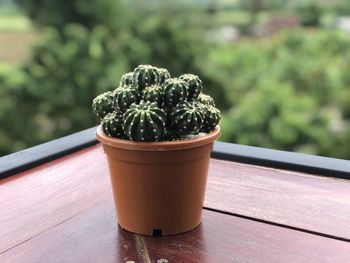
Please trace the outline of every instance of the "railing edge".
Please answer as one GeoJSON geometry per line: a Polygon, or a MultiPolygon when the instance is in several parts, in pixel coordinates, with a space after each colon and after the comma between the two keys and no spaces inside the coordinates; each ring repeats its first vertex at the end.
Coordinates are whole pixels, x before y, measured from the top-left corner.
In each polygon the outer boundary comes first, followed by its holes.
{"type": "MultiPolygon", "coordinates": [[[[216,141],[211,156],[213,158],[250,164],[268,167],[302,172],[331,177],[350,179],[350,161],[346,160],[297,153],[236,144],[216,141]]],[[[0,179],[10,176],[39,165],[92,145],[97,144],[95,134],[96,126],[88,129],[42,144],[5,156],[0,157],[0,179]]]]}
{"type": "Polygon", "coordinates": [[[251,146],[240,145],[231,143],[221,142],[215,142],[212,154],[212,158],[238,162],[262,166],[301,172],[337,178],[350,179],[350,161],[346,160],[320,156],[270,149],[251,146]]]}
{"type": "Polygon", "coordinates": [[[39,165],[53,160],[66,155],[95,144],[98,142],[95,137],[96,126],[88,129],[59,138],[15,153],[0,157],[0,179],[2,179],[39,165]]]}

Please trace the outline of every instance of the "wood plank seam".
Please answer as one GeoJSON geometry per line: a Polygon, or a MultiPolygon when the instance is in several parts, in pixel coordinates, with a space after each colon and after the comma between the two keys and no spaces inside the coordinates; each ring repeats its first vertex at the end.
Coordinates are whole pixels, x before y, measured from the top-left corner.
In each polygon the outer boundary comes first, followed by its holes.
{"type": "Polygon", "coordinates": [[[205,207],[216,209],[227,212],[277,223],[280,224],[308,230],[321,233],[339,238],[340,237],[350,241],[350,226],[347,219],[350,217],[350,194],[349,190],[350,184],[349,180],[321,177],[313,175],[253,166],[219,160],[211,159],[206,196],[205,207]]]}
{"type": "Polygon", "coordinates": [[[134,234],[135,238],[135,243],[138,254],[142,256],[142,258],[143,262],[148,263],[152,263],[149,255],[145,241],[143,237],[144,236],[142,236],[138,234],[134,234]]]}
{"type": "Polygon", "coordinates": [[[203,214],[203,221],[202,225],[189,233],[168,237],[156,238],[143,236],[138,240],[140,247],[147,247],[147,254],[151,261],[144,261],[141,253],[137,253],[135,236],[116,226],[113,203],[112,199],[108,201],[40,236],[11,251],[0,258],[0,262],[50,262],[59,260],[61,262],[153,262],[162,262],[165,258],[170,262],[218,262],[222,263],[243,262],[287,262],[306,262],[310,263],[319,262],[349,262],[350,247],[349,243],[274,226],[205,210],[203,214]]]}
{"type": "MultiPolygon", "coordinates": [[[[350,182],[342,179],[333,179],[306,174],[253,165],[248,165],[212,159],[207,191],[207,204],[204,209],[213,211],[249,221],[283,228],[287,230],[295,230],[301,234],[309,234],[324,238],[332,242],[341,241],[348,245],[350,240],[350,230],[346,220],[350,215],[350,194],[349,190],[350,182]],[[259,202],[271,202],[268,207],[259,202]],[[235,206],[234,202],[240,204],[235,206]],[[279,202],[274,202],[277,198],[279,202]]],[[[27,171],[26,178],[21,173],[9,181],[4,181],[1,197],[3,204],[15,212],[10,217],[2,217],[4,222],[9,222],[13,225],[17,218],[23,229],[14,228],[13,232],[4,233],[10,236],[20,233],[22,239],[17,239],[3,247],[0,251],[6,250],[10,247],[15,247],[12,251],[16,251],[23,246],[14,245],[33,243],[33,237],[45,235],[47,231],[58,226],[63,223],[52,217],[53,222],[51,226],[46,225],[35,232],[29,231],[37,226],[35,221],[47,217],[46,212],[43,208],[47,207],[50,212],[60,210],[67,211],[68,204],[79,196],[70,212],[64,217],[65,213],[57,213],[62,221],[68,222],[84,211],[77,211],[74,207],[87,203],[89,207],[83,206],[79,209],[87,210],[98,205],[101,200],[112,199],[107,176],[108,172],[101,146],[94,146],[71,156],[67,156],[52,163],[48,163],[40,168],[31,171],[27,171]],[[51,202],[57,199],[45,198],[31,199],[27,197],[35,194],[30,186],[37,186],[37,196],[41,196],[41,191],[52,182],[68,182],[49,188],[53,193],[58,192],[58,200],[64,200],[63,204],[59,202],[51,202]],[[30,195],[25,195],[18,199],[17,189],[29,189],[30,195]],[[35,206],[35,216],[27,218],[22,216],[35,206]],[[12,190],[14,199],[6,198],[6,186],[9,182],[8,190],[12,190]],[[86,189],[90,190],[87,198],[79,198],[86,195],[86,189]],[[91,199],[95,199],[95,204],[85,202],[91,199]],[[30,205],[23,205],[28,198],[30,205]],[[68,195],[75,192],[80,195],[68,195]],[[28,180],[32,175],[35,180],[28,180]],[[14,209],[19,207],[25,210],[14,209]],[[81,167],[86,167],[83,172],[81,167]],[[21,234],[27,231],[27,235],[21,234]],[[79,188],[74,187],[79,184],[79,188]],[[101,197],[96,199],[97,195],[101,197]]],[[[144,243],[147,247],[148,253],[152,258],[151,241],[143,236],[144,243]]],[[[135,238],[131,235],[131,243],[135,245],[135,238]]],[[[9,238],[2,239],[8,242],[9,238]]]]}
{"type": "Polygon", "coordinates": [[[295,227],[288,225],[278,223],[262,219],[252,217],[238,214],[217,209],[206,207],[204,205],[203,209],[210,211],[228,215],[237,217],[249,220],[267,224],[271,225],[285,228],[297,231],[320,236],[327,238],[333,239],[350,243],[350,239],[336,236],[319,232],[301,228],[295,227]]]}

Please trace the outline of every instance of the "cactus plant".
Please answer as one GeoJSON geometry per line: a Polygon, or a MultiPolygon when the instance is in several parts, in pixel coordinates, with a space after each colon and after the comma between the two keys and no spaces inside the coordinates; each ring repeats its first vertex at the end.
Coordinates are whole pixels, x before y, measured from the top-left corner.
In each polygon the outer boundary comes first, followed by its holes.
{"type": "Polygon", "coordinates": [[[219,109],[215,108],[214,106],[208,105],[203,105],[204,115],[204,120],[203,125],[201,131],[207,133],[213,130],[219,122],[221,118],[221,115],[219,109]]]}
{"type": "Polygon", "coordinates": [[[104,133],[109,136],[119,138],[126,138],[123,128],[123,115],[121,112],[115,111],[111,113],[109,113],[105,116],[101,122],[101,126],[104,133]]]}
{"type": "Polygon", "coordinates": [[[163,110],[158,107],[156,102],[146,102],[142,100],[139,104],[132,104],[130,108],[126,111],[123,117],[124,123],[124,130],[126,134],[131,140],[136,141],[159,141],[165,132],[166,128],[166,114],[163,110]]]}
{"type": "Polygon", "coordinates": [[[202,90],[202,82],[198,76],[191,74],[186,74],[182,75],[178,78],[184,80],[188,85],[188,96],[187,98],[189,101],[197,99],[202,90]]]}
{"type": "Polygon", "coordinates": [[[151,85],[153,86],[149,86],[144,89],[142,94],[142,98],[144,101],[157,102],[158,106],[161,107],[163,106],[164,96],[164,92],[162,87],[158,85],[151,85]]]}
{"type": "Polygon", "coordinates": [[[139,65],[138,67],[134,69],[133,76],[133,85],[141,90],[143,90],[145,87],[150,86],[154,84],[157,84],[159,80],[159,75],[158,70],[156,67],[149,65],[139,65]]]}
{"type": "Polygon", "coordinates": [[[129,85],[125,86],[120,86],[116,89],[114,91],[114,107],[119,110],[123,112],[125,112],[129,107],[132,103],[138,103],[140,99],[140,95],[139,91],[135,88],[129,85]]]}
{"type": "Polygon", "coordinates": [[[133,72],[127,72],[129,73],[125,73],[121,78],[120,82],[120,86],[128,86],[133,84],[133,72]]]}
{"type": "Polygon", "coordinates": [[[196,102],[189,102],[185,101],[178,104],[173,110],[171,116],[171,125],[180,135],[197,133],[201,130],[204,119],[204,113],[202,107],[196,102]]]}
{"type": "Polygon", "coordinates": [[[215,107],[215,104],[213,98],[211,96],[201,93],[200,93],[197,99],[198,102],[202,104],[211,106],[215,107]]]}
{"type": "Polygon", "coordinates": [[[167,79],[170,79],[170,74],[167,69],[163,68],[157,68],[158,74],[158,85],[163,85],[167,79]]]}
{"type": "Polygon", "coordinates": [[[113,111],[114,110],[113,99],[113,92],[109,91],[108,91],[99,95],[95,98],[94,99],[92,105],[93,111],[97,117],[101,120],[109,113],[113,111]]]}
{"type": "Polygon", "coordinates": [[[215,106],[213,99],[208,95],[202,93],[202,82],[197,75],[189,74],[184,74],[177,78],[170,78],[169,72],[163,68],[159,68],[149,65],[140,65],[131,72],[124,74],[120,81],[120,86],[112,92],[106,92],[96,97],[93,101],[93,110],[97,116],[101,119],[101,128],[106,135],[119,138],[148,142],[153,141],[172,141],[195,138],[197,134],[202,132],[209,133],[214,129],[220,120],[220,112],[215,106]]]}
{"type": "Polygon", "coordinates": [[[188,95],[188,86],[186,82],[180,79],[176,78],[173,78],[166,80],[164,84],[164,88],[165,106],[169,108],[173,108],[175,106],[180,102],[181,102],[185,101],[188,95]]]}

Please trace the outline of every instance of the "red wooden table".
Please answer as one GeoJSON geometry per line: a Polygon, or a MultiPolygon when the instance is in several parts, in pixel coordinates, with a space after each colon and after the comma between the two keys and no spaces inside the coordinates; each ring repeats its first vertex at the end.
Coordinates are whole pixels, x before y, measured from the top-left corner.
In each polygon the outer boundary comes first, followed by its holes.
{"type": "Polygon", "coordinates": [[[194,230],[184,234],[168,237],[149,237],[133,234],[118,228],[116,220],[106,162],[101,146],[95,145],[0,181],[0,262],[174,262],[350,262],[350,181],[219,160],[211,159],[202,225],[194,230]]]}

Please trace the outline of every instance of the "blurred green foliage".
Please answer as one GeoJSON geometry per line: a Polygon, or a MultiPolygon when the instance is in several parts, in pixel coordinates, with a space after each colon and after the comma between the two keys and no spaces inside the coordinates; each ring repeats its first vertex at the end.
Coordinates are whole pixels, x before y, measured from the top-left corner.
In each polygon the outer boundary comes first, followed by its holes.
{"type": "MultiPolygon", "coordinates": [[[[230,142],[346,158],[350,158],[350,78],[348,72],[350,57],[350,40],[348,36],[339,32],[321,29],[303,29],[293,32],[283,32],[269,38],[243,38],[238,43],[213,44],[206,41],[204,36],[209,22],[203,23],[198,11],[193,17],[190,13],[168,8],[157,12],[150,10],[144,12],[125,6],[119,1],[100,0],[96,1],[73,0],[69,2],[35,0],[19,1],[35,23],[42,28],[43,41],[34,48],[31,59],[20,67],[15,68],[0,64],[0,154],[5,154],[90,127],[96,123],[91,111],[91,101],[99,93],[117,87],[121,74],[129,71],[139,64],[148,63],[167,68],[173,76],[190,72],[201,76],[204,84],[204,92],[212,95],[223,114],[221,139],[230,142]],[[191,28],[191,23],[202,24],[199,30],[191,28]]],[[[207,19],[222,25],[230,16],[225,10],[223,19],[213,16],[207,19]]],[[[249,15],[242,13],[237,19],[243,25],[250,24],[249,15]]],[[[284,1],[272,1],[278,6],[284,1]]]]}
{"type": "Polygon", "coordinates": [[[229,84],[225,86],[226,96],[230,101],[231,109],[225,113],[222,121],[223,131],[222,139],[238,143],[325,155],[343,158],[350,158],[350,146],[346,141],[349,135],[350,88],[350,79],[348,73],[350,54],[350,38],[343,33],[332,31],[308,31],[300,30],[293,32],[284,32],[274,37],[253,42],[241,41],[233,47],[229,45],[223,45],[211,50],[210,61],[208,70],[217,69],[219,76],[229,84]]]}
{"type": "Polygon", "coordinates": [[[91,30],[77,24],[66,25],[60,34],[53,28],[46,33],[47,38],[44,43],[35,47],[31,60],[20,68],[4,70],[0,74],[0,80],[1,90],[4,94],[1,98],[1,129],[0,133],[2,138],[11,136],[11,140],[0,139],[0,148],[2,154],[18,149],[22,146],[27,147],[53,138],[62,136],[71,131],[78,131],[94,124],[94,119],[90,109],[92,98],[104,90],[113,88],[119,80],[119,76],[127,69],[123,65],[114,59],[117,55],[117,46],[115,40],[110,35],[106,28],[98,26],[91,30]],[[16,145],[12,146],[10,142],[16,142],[16,145]]]}
{"type": "MultiPolygon", "coordinates": [[[[99,24],[91,28],[77,23],[68,23],[59,28],[49,26],[43,33],[45,39],[33,49],[31,59],[21,67],[5,70],[0,75],[0,86],[5,103],[1,104],[3,108],[1,112],[4,116],[0,118],[0,155],[36,144],[96,125],[91,109],[91,104],[94,97],[103,91],[114,89],[118,86],[121,75],[126,72],[131,70],[139,64],[148,63],[167,68],[176,76],[187,72],[191,72],[203,76],[202,69],[198,57],[204,57],[207,53],[207,46],[202,45],[202,40],[196,33],[184,30],[181,17],[169,13],[162,16],[148,16],[143,18],[142,25],[137,19],[137,15],[132,19],[127,18],[130,22],[128,27],[118,29],[108,24],[99,24]],[[16,145],[11,144],[16,141],[16,145]]],[[[214,96],[219,97],[223,92],[223,87],[217,85],[214,96]]],[[[204,76],[203,80],[208,83],[215,83],[215,79],[209,76],[204,76]]],[[[207,89],[209,93],[214,90],[207,89]]]]}
{"type": "Polygon", "coordinates": [[[320,7],[315,2],[311,1],[305,1],[297,7],[297,10],[300,16],[301,21],[302,25],[310,27],[315,27],[319,26],[321,17],[321,13],[322,11],[320,7]]]}
{"type": "Polygon", "coordinates": [[[123,1],[116,0],[112,1],[108,0],[96,0],[92,1],[80,0],[71,0],[67,1],[53,0],[16,0],[26,13],[36,25],[43,26],[51,26],[61,30],[66,24],[76,23],[80,24],[90,29],[97,25],[103,24],[112,29],[118,29],[126,25],[128,18],[127,9],[124,8],[123,1]]]}

